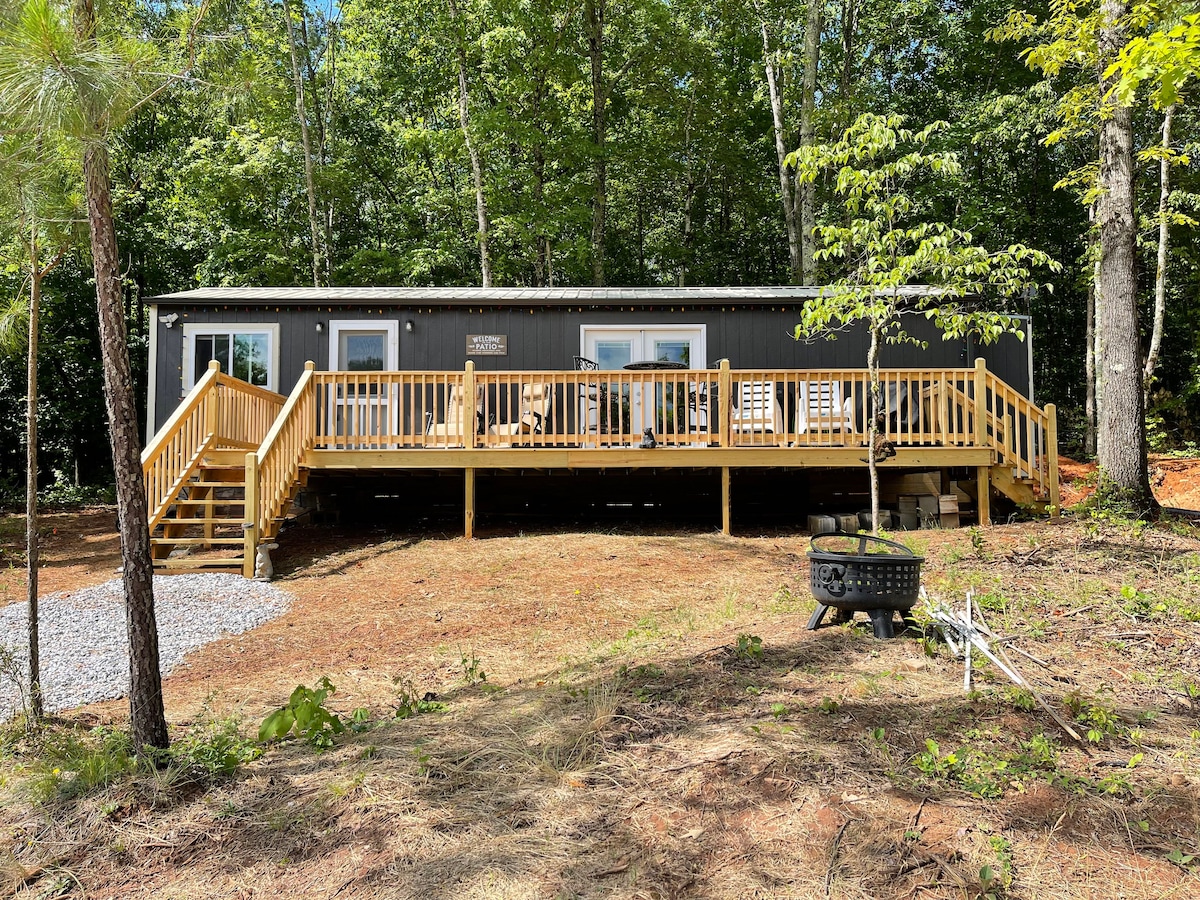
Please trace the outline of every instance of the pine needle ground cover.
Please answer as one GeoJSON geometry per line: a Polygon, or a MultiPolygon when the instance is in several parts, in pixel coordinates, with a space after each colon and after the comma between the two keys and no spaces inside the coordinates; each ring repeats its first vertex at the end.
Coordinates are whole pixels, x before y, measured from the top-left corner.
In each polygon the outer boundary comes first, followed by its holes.
{"type": "Polygon", "coordinates": [[[1088,738],[1078,745],[998,672],[977,665],[975,691],[963,694],[961,663],[917,632],[878,642],[864,625],[804,629],[810,610],[805,539],[788,533],[727,538],[707,533],[490,533],[475,541],[426,534],[299,528],[280,543],[276,585],[296,596],[290,613],[252,632],[208,645],[165,682],[175,755],[154,773],[125,765],[120,735],[127,713],[119,701],[78,710],[37,739],[10,732],[4,747],[2,828],[12,838],[0,872],[22,896],[497,897],[1191,897],[1200,892],[1200,535],[1180,522],[1151,527],[1082,514],[1064,524],[1033,523],[906,535],[926,557],[926,587],[951,601],[972,587],[992,627],[1049,664],[1022,668],[1088,738]],[[324,677],[336,689],[319,699],[346,727],[321,747],[296,735],[258,744],[258,726],[303,684],[315,689],[324,677]]]}

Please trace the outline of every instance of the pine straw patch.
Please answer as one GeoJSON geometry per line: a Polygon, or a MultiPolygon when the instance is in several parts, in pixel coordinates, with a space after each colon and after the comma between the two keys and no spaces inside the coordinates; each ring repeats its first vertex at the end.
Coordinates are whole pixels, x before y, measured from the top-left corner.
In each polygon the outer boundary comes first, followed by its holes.
{"type": "MultiPolygon", "coordinates": [[[[975,898],[985,894],[979,871],[991,867],[995,898],[1185,898],[1200,895],[1200,879],[1169,857],[1200,848],[1200,718],[1192,688],[1200,683],[1200,628],[1191,612],[1200,584],[1200,540],[1189,534],[1041,523],[971,531],[913,534],[927,557],[926,584],[948,598],[972,586],[984,596],[989,621],[1054,668],[1023,667],[1056,702],[1072,692],[1113,720],[1098,746],[1077,748],[994,673],[983,672],[976,696],[962,694],[962,666],[942,652],[927,658],[919,635],[878,642],[861,628],[831,626],[809,633],[805,540],[793,536],[725,539],[715,535],[557,534],[494,536],[477,541],[303,529],[284,536],[278,584],[298,597],[292,612],[261,629],[204,648],[167,685],[168,714],[179,733],[210,715],[241,714],[249,730],[296,685],[327,674],[340,687],[331,705],[344,715],[363,705],[382,726],[348,737],[326,754],[289,741],[214,787],[123,782],[85,799],[37,808],[11,793],[2,818],[17,850],[0,872],[31,873],[24,894],[55,888],[86,897],[231,897],[448,898],[616,897],[975,898]],[[390,722],[398,677],[437,695],[445,710],[390,722]],[[964,771],[937,774],[917,765],[929,741],[972,762],[964,771]],[[760,660],[736,653],[741,634],[762,637],[760,660]],[[466,684],[463,660],[477,660],[488,681],[466,684]],[[1042,735],[1050,756],[1028,749],[1042,735]]],[[[81,712],[80,721],[122,720],[120,703],[81,712]]]]}

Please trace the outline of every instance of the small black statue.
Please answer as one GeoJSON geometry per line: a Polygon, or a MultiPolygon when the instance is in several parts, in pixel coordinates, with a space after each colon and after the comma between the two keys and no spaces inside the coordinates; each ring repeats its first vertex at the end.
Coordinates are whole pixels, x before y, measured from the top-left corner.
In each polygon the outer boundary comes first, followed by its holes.
{"type": "Polygon", "coordinates": [[[639,446],[643,449],[652,449],[657,446],[657,442],[651,428],[645,428],[643,439],[639,446]]]}

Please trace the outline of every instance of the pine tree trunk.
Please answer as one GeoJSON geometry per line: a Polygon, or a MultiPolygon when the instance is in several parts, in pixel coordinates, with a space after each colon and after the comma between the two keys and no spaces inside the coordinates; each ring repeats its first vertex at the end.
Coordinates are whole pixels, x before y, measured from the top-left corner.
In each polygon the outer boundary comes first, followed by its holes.
{"type": "MultiPolygon", "coordinates": [[[[1131,109],[1113,103],[1102,123],[1100,139],[1099,208],[1101,254],[1099,288],[1101,300],[1097,322],[1100,347],[1099,366],[1100,391],[1098,465],[1119,499],[1139,511],[1150,511],[1155,505],[1148,479],[1135,268],[1136,240],[1133,174],[1133,131],[1131,109]]],[[[1101,7],[1103,22],[1100,32],[1101,73],[1128,42],[1126,19],[1130,10],[1127,0],[1103,0],[1101,7]]],[[[1113,83],[1101,75],[1101,94],[1106,96],[1113,83]]]]}
{"type": "Polygon", "coordinates": [[[289,46],[297,115],[300,129],[304,162],[305,178],[312,251],[312,270],[314,287],[320,287],[322,270],[321,229],[315,186],[313,161],[304,88],[304,82],[300,67],[295,30],[291,9],[290,0],[283,0],[283,10],[289,46]]]}
{"type": "Polygon", "coordinates": [[[1155,297],[1152,332],[1143,372],[1143,403],[1148,411],[1153,377],[1158,362],[1162,339],[1166,297],[1165,292],[1169,247],[1170,160],[1168,155],[1170,147],[1172,125],[1175,108],[1174,103],[1165,109],[1162,132],[1164,153],[1160,165],[1159,234],[1155,287],[1155,297]]]}
{"type": "MultiPolygon", "coordinates": [[[[492,279],[489,242],[489,221],[485,194],[482,158],[471,135],[466,53],[462,34],[459,30],[456,37],[458,64],[459,108],[460,125],[471,164],[475,193],[481,268],[481,287],[492,287],[492,279]]],[[[456,31],[460,28],[457,4],[451,0],[450,5],[451,17],[455,22],[456,31]]]]}
{"type": "MultiPolygon", "coordinates": [[[[83,168],[96,290],[103,375],[115,479],[130,660],[131,739],[136,753],[169,745],[162,693],[149,536],[147,500],[141,466],[139,433],[123,311],[118,249],[113,217],[108,150],[102,139],[92,138],[83,149],[83,168]]],[[[95,15],[91,0],[74,0],[74,26],[81,49],[95,49],[95,15]]],[[[104,135],[104,110],[93,104],[84,111],[93,135],[104,135]]]]}
{"type": "Polygon", "coordinates": [[[801,250],[795,214],[795,201],[792,184],[785,162],[787,151],[781,92],[774,54],[771,48],[767,24],[764,19],[761,23],[765,69],[773,118],[774,136],[782,203],[789,250],[789,271],[793,282],[800,282],[802,278],[801,250]]]}
{"type": "Polygon", "coordinates": [[[44,711],[40,675],[38,586],[39,552],[38,517],[38,424],[37,403],[38,391],[37,368],[39,312],[42,274],[40,264],[36,222],[30,228],[30,294],[28,316],[27,367],[27,480],[26,524],[28,631],[30,701],[29,716],[35,724],[42,719],[44,711]]]}
{"type": "Polygon", "coordinates": [[[604,51],[604,21],[607,0],[585,0],[584,6],[587,28],[592,87],[593,139],[595,147],[594,184],[591,237],[593,286],[605,286],[605,245],[607,190],[607,152],[606,145],[608,92],[603,73],[604,51]]]}
{"type": "MultiPolygon", "coordinates": [[[[817,76],[819,66],[823,0],[809,0],[808,5],[804,48],[800,133],[800,146],[809,148],[815,144],[815,118],[817,76]]],[[[810,181],[796,185],[796,202],[799,207],[800,257],[800,283],[806,285],[815,284],[814,254],[815,244],[813,232],[815,227],[815,183],[810,181]]]]}

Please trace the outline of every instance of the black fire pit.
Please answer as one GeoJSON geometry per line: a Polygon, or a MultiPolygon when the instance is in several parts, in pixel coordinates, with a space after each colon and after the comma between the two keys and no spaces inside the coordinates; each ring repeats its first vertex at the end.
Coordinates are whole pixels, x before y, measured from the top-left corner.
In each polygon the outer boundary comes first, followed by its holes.
{"type": "Polygon", "coordinates": [[[810,589],[818,604],[806,628],[816,630],[830,607],[836,609],[842,621],[851,618],[855,612],[867,612],[877,639],[894,637],[892,623],[894,612],[907,613],[917,602],[920,583],[920,570],[924,559],[900,544],[870,535],[831,532],[814,536],[807,554],[810,561],[810,589]]]}

